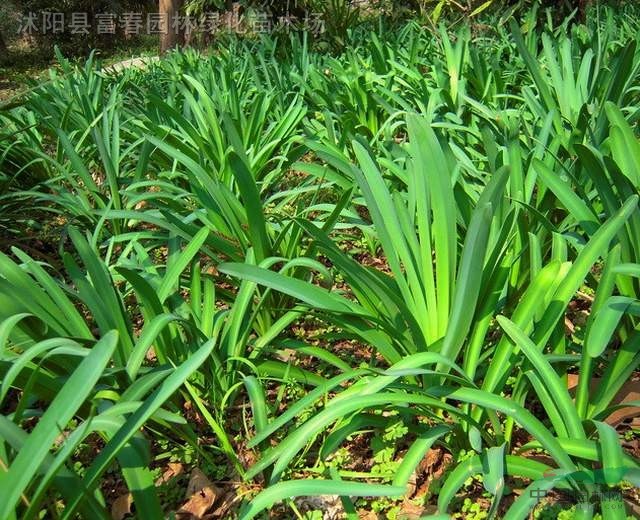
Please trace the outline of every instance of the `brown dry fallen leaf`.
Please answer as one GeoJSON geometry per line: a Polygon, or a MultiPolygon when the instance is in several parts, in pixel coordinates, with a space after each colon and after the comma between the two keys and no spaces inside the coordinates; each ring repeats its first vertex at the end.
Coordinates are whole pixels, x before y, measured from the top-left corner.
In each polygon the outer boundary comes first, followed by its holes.
{"type": "Polygon", "coordinates": [[[184,469],[181,463],[168,462],[167,469],[163,472],[162,476],[157,479],[155,483],[156,486],[160,486],[167,483],[173,478],[178,476],[183,473],[184,469]]]}
{"type": "MultiPolygon", "coordinates": [[[[613,406],[640,400],[640,381],[635,381],[629,380],[621,387],[620,391],[616,394],[610,405],[613,406]]],[[[605,422],[615,427],[624,421],[628,419],[632,420],[640,417],[640,407],[628,406],[615,411],[605,419],[605,422]]],[[[571,394],[574,395],[579,380],[579,376],[575,374],[568,374],[568,388],[571,394]]],[[[593,378],[590,383],[590,390],[594,391],[600,383],[600,378],[593,378]]]]}
{"type": "Polygon", "coordinates": [[[413,497],[417,489],[417,482],[418,478],[415,470],[410,476],[408,483],[406,494],[407,497],[413,497]]]}
{"type": "Polygon", "coordinates": [[[408,500],[405,500],[402,505],[397,517],[400,520],[417,520],[423,517],[424,507],[418,505],[408,500]]]}
{"type": "Polygon", "coordinates": [[[419,467],[419,471],[426,473],[431,473],[432,469],[440,462],[443,456],[443,450],[438,447],[436,447],[429,450],[421,462],[419,467]]]}
{"type": "Polygon", "coordinates": [[[220,490],[212,483],[200,469],[196,468],[192,471],[190,480],[187,489],[186,498],[188,498],[187,502],[177,511],[177,517],[181,519],[202,519],[207,512],[214,504],[220,494],[220,490]]]}
{"type": "Polygon", "coordinates": [[[640,518],[640,506],[632,501],[630,500],[625,499],[624,501],[627,506],[627,510],[628,510],[632,513],[634,517],[639,518],[640,518]]]}
{"type": "Polygon", "coordinates": [[[323,511],[323,520],[337,520],[342,518],[343,508],[342,503],[339,497],[334,495],[324,495],[326,496],[306,497],[298,497],[293,500],[296,506],[301,512],[306,511],[314,511],[312,510],[323,511]]]}
{"type": "Polygon", "coordinates": [[[242,499],[240,495],[239,495],[234,492],[229,492],[221,498],[223,499],[218,500],[216,508],[212,512],[207,515],[207,518],[216,519],[225,519],[229,518],[228,512],[229,512],[234,504],[242,499]]]}
{"type": "Polygon", "coordinates": [[[119,497],[113,502],[111,510],[111,516],[113,520],[122,520],[126,517],[131,514],[132,496],[131,494],[127,494],[119,497]]]}

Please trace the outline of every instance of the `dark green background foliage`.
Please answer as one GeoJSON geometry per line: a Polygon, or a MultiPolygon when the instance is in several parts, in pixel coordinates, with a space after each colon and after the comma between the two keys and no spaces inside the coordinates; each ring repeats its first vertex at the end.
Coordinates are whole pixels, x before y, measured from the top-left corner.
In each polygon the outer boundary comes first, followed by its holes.
{"type": "MultiPolygon", "coordinates": [[[[22,14],[50,12],[55,13],[64,13],[66,24],[71,18],[71,14],[75,12],[88,14],[89,23],[94,27],[95,20],[93,15],[101,13],[112,13],[120,16],[126,12],[150,12],[157,11],[157,2],[145,0],[24,0],[19,3],[18,11],[22,14]]],[[[94,48],[108,49],[116,45],[124,36],[120,28],[115,35],[106,34],[100,35],[94,30],[90,30],[88,35],[74,35],[68,30],[60,34],[41,34],[37,33],[33,34],[36,44],[41,47],[52,49],[57,44],[66,55],[86,55],[94,48]]]]}

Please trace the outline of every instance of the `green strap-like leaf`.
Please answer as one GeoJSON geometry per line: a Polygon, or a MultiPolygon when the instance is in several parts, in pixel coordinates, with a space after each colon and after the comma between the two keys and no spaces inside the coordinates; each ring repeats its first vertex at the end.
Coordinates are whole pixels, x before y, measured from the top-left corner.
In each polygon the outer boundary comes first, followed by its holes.
{"type": "Polygon", "coordinates": [[[66,382],[61,390],[45,412],[11,464],[8,472],[0,472],[0,518],[7,517],[16,504],[38,470],[43,459],[48,453],[55,440],[67,427],[69,422],[91,393],[114,353],[118,340],[117,332],[110,332],[92,348],[91,352],[80,364],[66,382]]]}

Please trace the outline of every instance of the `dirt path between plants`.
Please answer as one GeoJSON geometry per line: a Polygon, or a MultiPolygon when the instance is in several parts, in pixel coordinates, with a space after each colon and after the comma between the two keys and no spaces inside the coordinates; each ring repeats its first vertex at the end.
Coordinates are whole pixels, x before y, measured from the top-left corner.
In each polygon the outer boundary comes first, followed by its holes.
{"type": "Polygon", "coordinates": [[[106,72],[119,72],[126,69],[131,68],[144,68],[150,64],[159,60],[159,56],[154,56],[150,57],[141,57],[133,58],[126,60],[104,67],[102,70],[106,72]]]}
{"type": "MultiPolygon", "coordinates": [[[[12,100],[16,101],[19,97],[28,92],[29,88],[26,83],[8,78],[0,78],[0,105],[4,103],[8,103],[12,100]]],[[[128,59],[105,66],[101,70],[107,73],[118,73],[129,68],[137,68],[141,69],[146,67],[150,64],[159,61],[159,56],[146,56],[128,59]]],[[[46,74],[47,68],[34,74],[35,77],[42,76],[42,81],[46,81],[46,74]]]]}

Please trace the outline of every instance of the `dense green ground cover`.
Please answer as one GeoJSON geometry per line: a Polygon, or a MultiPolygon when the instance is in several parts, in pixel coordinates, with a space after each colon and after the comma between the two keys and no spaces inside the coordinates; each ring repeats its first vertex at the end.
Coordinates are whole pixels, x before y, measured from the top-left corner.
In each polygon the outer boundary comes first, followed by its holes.
{"type": "Polygon", "coordinates": [[[356,31],[342,55],[313,53],[302,39],[228,40],[208,57],[191,50],[171,55],[145,69],[106,74],[93,59],[79,70],[67,65],[27,96],[4,105],[0,114],[0,222],[4,254],[0,254],[0,518],[110,518],[113,481],[132,494],[138,518],[160,518],[176,506],[154,482],[168,459],[205,468],[213,481],[236,482],[237,501],[225,517],[256,518],[274,504],[285,500],[284,518],[300,517],[295,496],[340,495],[346,518],[357,518],[360,507],[395,515],[405,495],[434,513],[484,517],[461,499],[470,494],[493,516],[526,519],[546,490],[575,499],[573,518],[623,518],[640,480],[639,462],[627,447],[635,432],[610,420],[620,388],[635,377],[640,360],[640,212],[637,207],[640,183],[638,18],[600,10],[585,24],[554,24],[551,17],[533,10],[522,20],[492,18],[489,25],[427,31],[413,23],[394,30],[356,31]],[[447,470],[428,475],[429,493],[416,494],[415,475],[434,448],[450,454],[447,470]],[[580,374],[575,392],[568,392],[569,374],[580,374]]]}

